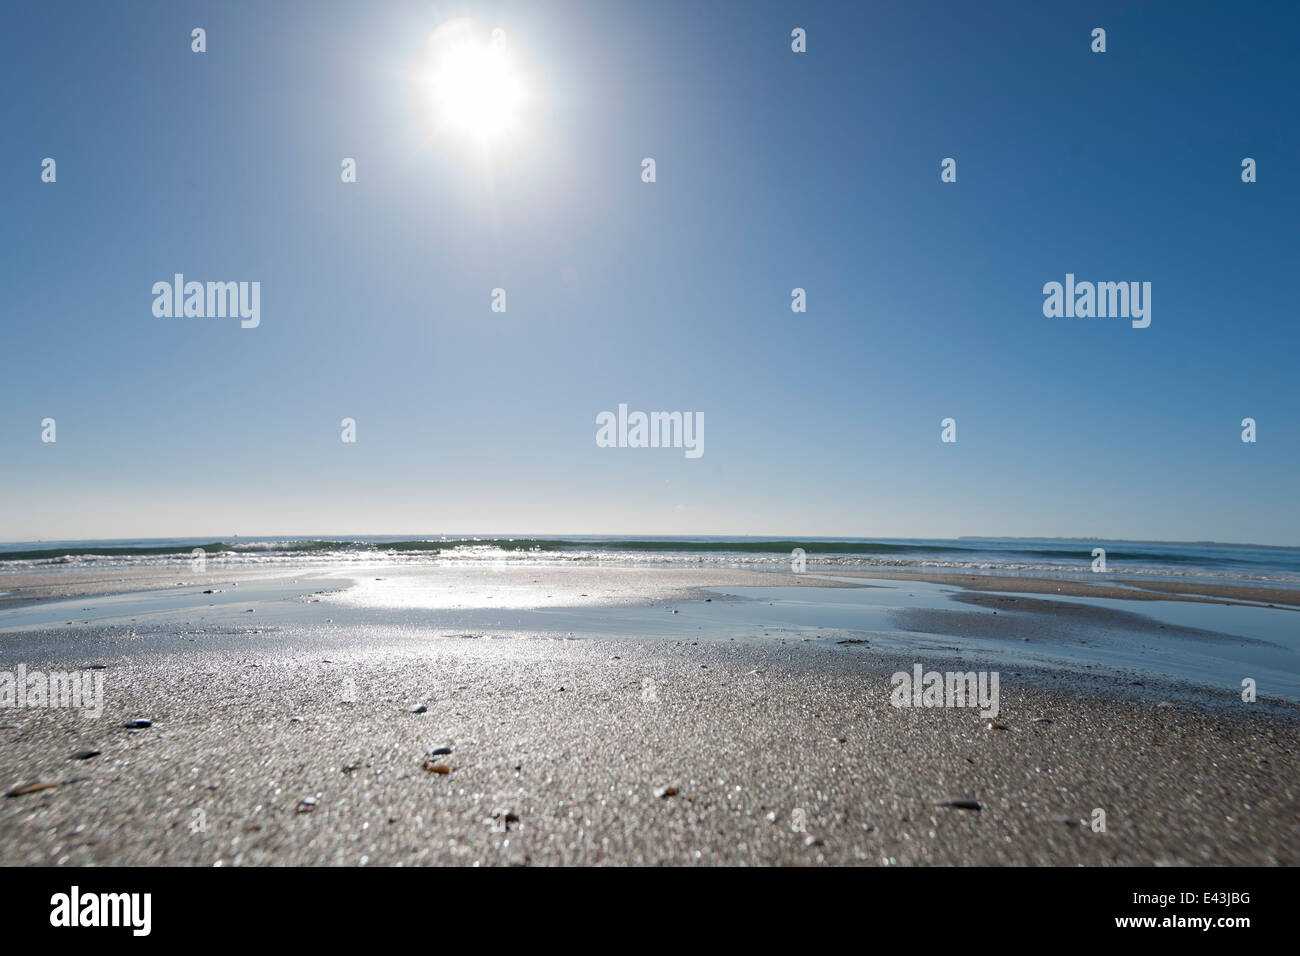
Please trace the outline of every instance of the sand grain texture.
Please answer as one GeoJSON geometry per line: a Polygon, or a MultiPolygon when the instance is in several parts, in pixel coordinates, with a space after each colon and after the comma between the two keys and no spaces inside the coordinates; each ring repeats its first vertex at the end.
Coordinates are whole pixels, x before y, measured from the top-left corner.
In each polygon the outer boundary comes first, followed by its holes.
{"type": "Polygon", "coordinates": [[[570,641],[531,637],[383,639],[358,633],[355,652],[193,653],[106,662],[107,710],[98,722],[70,711],[0,711],[0,787],[55,781],[61,786],[0,800],[1,864],[485,864],[1052,864],[1295,864],[1300,861],[1295,708],[1231,703],[1159,705],[1160,689],[1113,695],[1085,688],[1043,689],[1051,675],[1003,675],[999,731],[973,711],[892,708],[888,676],[897,665],[859,647],[597,639],[570,641]],[[448,774],[426,772],[425,754],[445,745],[448,774]],[[1094,808],[1106,810],[1107,833],[1086,827],[1094,808]],[[126,731],[121,723],[138,716],[153,720],[148,730],[126,731]],[[936,805],[949,800],[977,800],[979,811],[936,805]],[[68,759],[86,748],[103,751],[92,759],[68,759]],[[801,809],[805,830],[792,827],[801,809]]]}

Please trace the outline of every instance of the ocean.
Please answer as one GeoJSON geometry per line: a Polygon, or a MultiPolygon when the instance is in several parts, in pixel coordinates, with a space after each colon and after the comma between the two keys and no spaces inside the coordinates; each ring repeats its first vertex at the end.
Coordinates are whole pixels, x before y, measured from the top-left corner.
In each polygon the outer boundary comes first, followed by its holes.
{"type": "Polygon", "coordinates": [[[710,536],[586,536],[361,535],[328,537],[298,536],[233,537],[229,539],[190,538],[0,543],[0,573],[62,568],[190,566],[197,548],[210,565],[241,567],[382,562],[419,564],[538,563],[736,567],[787,570],[801,549],[809,570],[889,568],[989,574],[1035,574],[1050,576],[1104,575],[1174,580],[1189,578],[1284,586],[1300,585],[1300,547],[1216,543],[1070,539],[980,538],[930,539],[710,536]]]}

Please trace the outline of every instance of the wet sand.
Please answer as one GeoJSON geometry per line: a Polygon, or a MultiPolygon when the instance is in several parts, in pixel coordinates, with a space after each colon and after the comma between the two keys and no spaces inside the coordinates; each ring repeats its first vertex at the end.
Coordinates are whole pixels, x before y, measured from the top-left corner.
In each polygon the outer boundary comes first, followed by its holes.
{"type": "Polygon", "coordinates": [[[826,587],[848,587],[854,584],[790,573],[726,568],[657,567],[637,568],[583,564],[562,565],[458,564],[449,565],[369,563],[325,565],[308,564],[261,567],[227,567],[212,561],[204,571],[151,568],[119,568],[13,572],[0,575],[0,610],[47,601],[196,587],[221,587],[230,583],[281,582],[333,577],[340,586],[382,575],[389,580],[410,579],[430,588],[443,587],[486,594],[499,601],[509,590],[534,585],[528,596],[532,600],[548,591],[566,606],[611,606],[688,596],[708,587],[775,585],[826,587]]]}
{"type": "Polygon", "coordinates": [[[1296,708],[1166,698],[1163,688],[1049,687],[1053,674],[1003,674],[998,730],[970,709],[898,709],[890,705],[888,673],[911,662],[886,660],[859,646],[438,637],[357,633],[350,653],[208,653],[106,661],[107,709],[99,722],[70,711],[0,712],[0,781],[5,788],[50,781],[58,787],[0,800],[0,864],[864,864],[1297,864],[1300,860],[1296,708]],[[424,770],[426,752],[446,746],[445,775],[424,770]],[[1095,809],[1105,810],[1106,832],[1092,830],[1095,809]],[[148,730],[124,730],[123,721],[151,719],[148,730]],[[938,805],[951,800],[978,802],[979,810],[938,805]],[[70,759],[85,748],[101,751],[87,760],[70,759]]]}
{"type": "Polygon", "coordinates": [[[467,581],[504,587],[535,582],[559,589],[571,606],[598,590],[590,604],[617,604],[690,595],[701,588],[737,586],[784,586],[845,587],[844,580],[889,579],[921,581],[971,590],[1146,601],[1177,601],[1222,604],[1259,604],[1300,611],[1300,590],[1243,583],[1239,585],[1197,581],[1175,582],[1138,579],[1115,582],[1029,576],[956,574],[884,567],[861,570],[811,568],[809,573],[717,567],[630,567],[583,564],[391,565],[387,563],[329,566],[307,564],[264,567],[226,567],[214,561],[202,572],[150,568],[117,568],[16,572],[0,575],[0,609],[47,600],[107,595],[226,582],[287,580],[330,572],[364,578],[371,569],[391,577],[417,577],[462,588],[467,581]]]}
{"type": "Polygon", "coordinates": [[[1121,582],[1107,581],[1103,574],[1100,582],[1072,579],[998,574],[994,575],[954,574],[884,568],[867,571],[834,571],[835,577],[914,580],[984,591],[1056,594],[1068,596],[1111,599],[1229,604],[1258,604],[1300,610],[1300,589],[1266,587],[1251,583],[1225,584],[1189,579],[1185,582],[1153,581],[1135,577],[1121,582]]]}
{"type": "MultiPolygon", "coordinates": [[[[1158,680],[981,661],[970,627],[1051,637],[1046,621],[1138,634],[1152,623],[1129,611],[990,592],[1055,593],[1063,582],[1001,579],[957,594],[952,626],[964,628],[972,648],[880,649],[876,637],[812,640],[793,627],[762,641],[725,624],[726,598],[709,603],[703,588],[837,583],[768,572],[508,567],[473,569],[361,568],[153,577],[169,599],[201,600],[208,618],[185,628],[164,617],[146,625],[54,626],[0,634],[0,666],[104,667],[104,714],[98,721],[71,709],[0,709],[0,790],[53,785],[0,798],[0,864],[484,864],[808,864],[1294,865],[1300,862],[1300,706],[1158,680]],[[640,604],[630,619],[706,625],[700,640],[624,634],[568,640],[553,632],[436,628],[416,613],[406,625],[314,595],[356,579],[374,584],[380,597],[433,594],[446,615],[445,595],[518,607],[541,594],[598,616],[640,604]],[[974,709],[892,707],[890,674],[919,662],[928,670],[999,670],[1002,696],[994,727],[974,709]],[[243,601],[287,580],[297,581],[294,600],[243,601]],[[991,613],[1014,600],[1025,614],[991,613]],[[1093,830],[1096,809],[1105,812],[1105,832],[1093,830]]],[[[18,608],[43,587],[64,595],[140,586],[148,575],[78,575],[6,589],[18,608]]],[[[901,612],[904,628],[939,629],[919,606],[901,612]]],[[[1178,640],[1213,643],[1215,632],[1185,627],[1178,640]]]]}

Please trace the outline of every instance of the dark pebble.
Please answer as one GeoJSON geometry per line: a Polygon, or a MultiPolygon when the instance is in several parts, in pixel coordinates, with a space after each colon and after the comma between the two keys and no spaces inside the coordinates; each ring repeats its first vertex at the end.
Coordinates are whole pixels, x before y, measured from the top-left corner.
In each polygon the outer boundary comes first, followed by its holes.
{"type": "Polygon", "coordinates": [[[57,788],[60,784],[52,782],[40,782],[23,785],[12,789],[5,793],[5,797],[10,798],[21,796],[50,789],[57,788]]]}

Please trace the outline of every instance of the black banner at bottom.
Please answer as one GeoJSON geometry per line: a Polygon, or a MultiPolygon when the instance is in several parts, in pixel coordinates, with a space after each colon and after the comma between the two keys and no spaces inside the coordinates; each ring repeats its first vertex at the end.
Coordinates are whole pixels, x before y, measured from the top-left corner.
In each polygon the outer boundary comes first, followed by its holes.
{"type": "Polygon", "coordinates": [[[637,925],[669,946],[698,945],[713,936],[733,942],[747,930],[771,937],[774,924],[807,932],[851,923],[856,934],[905,928],[939,944],[1055,932],[1062,941],[1133,938],[1143,942],[1200,940],[1227,945],[1251,939],[1251,933],[1284,931],[1293,918],[1283,913],[1292,874],[1284,869],[1026,869],[1022,868],[729,870],[723,874],[696,869],[556,869],[540,880],[527,870],[349,869],[117,869],[0,869],[0,910],[9,944],[28,938],[180,941],[339,944],[352,940],[373,942],[390,934],[427,939],[444,922],[485,931],[485,941],[518,932],[538,943],[549,933],[588,935],[608,924],[621,940],[637,925]]]}

